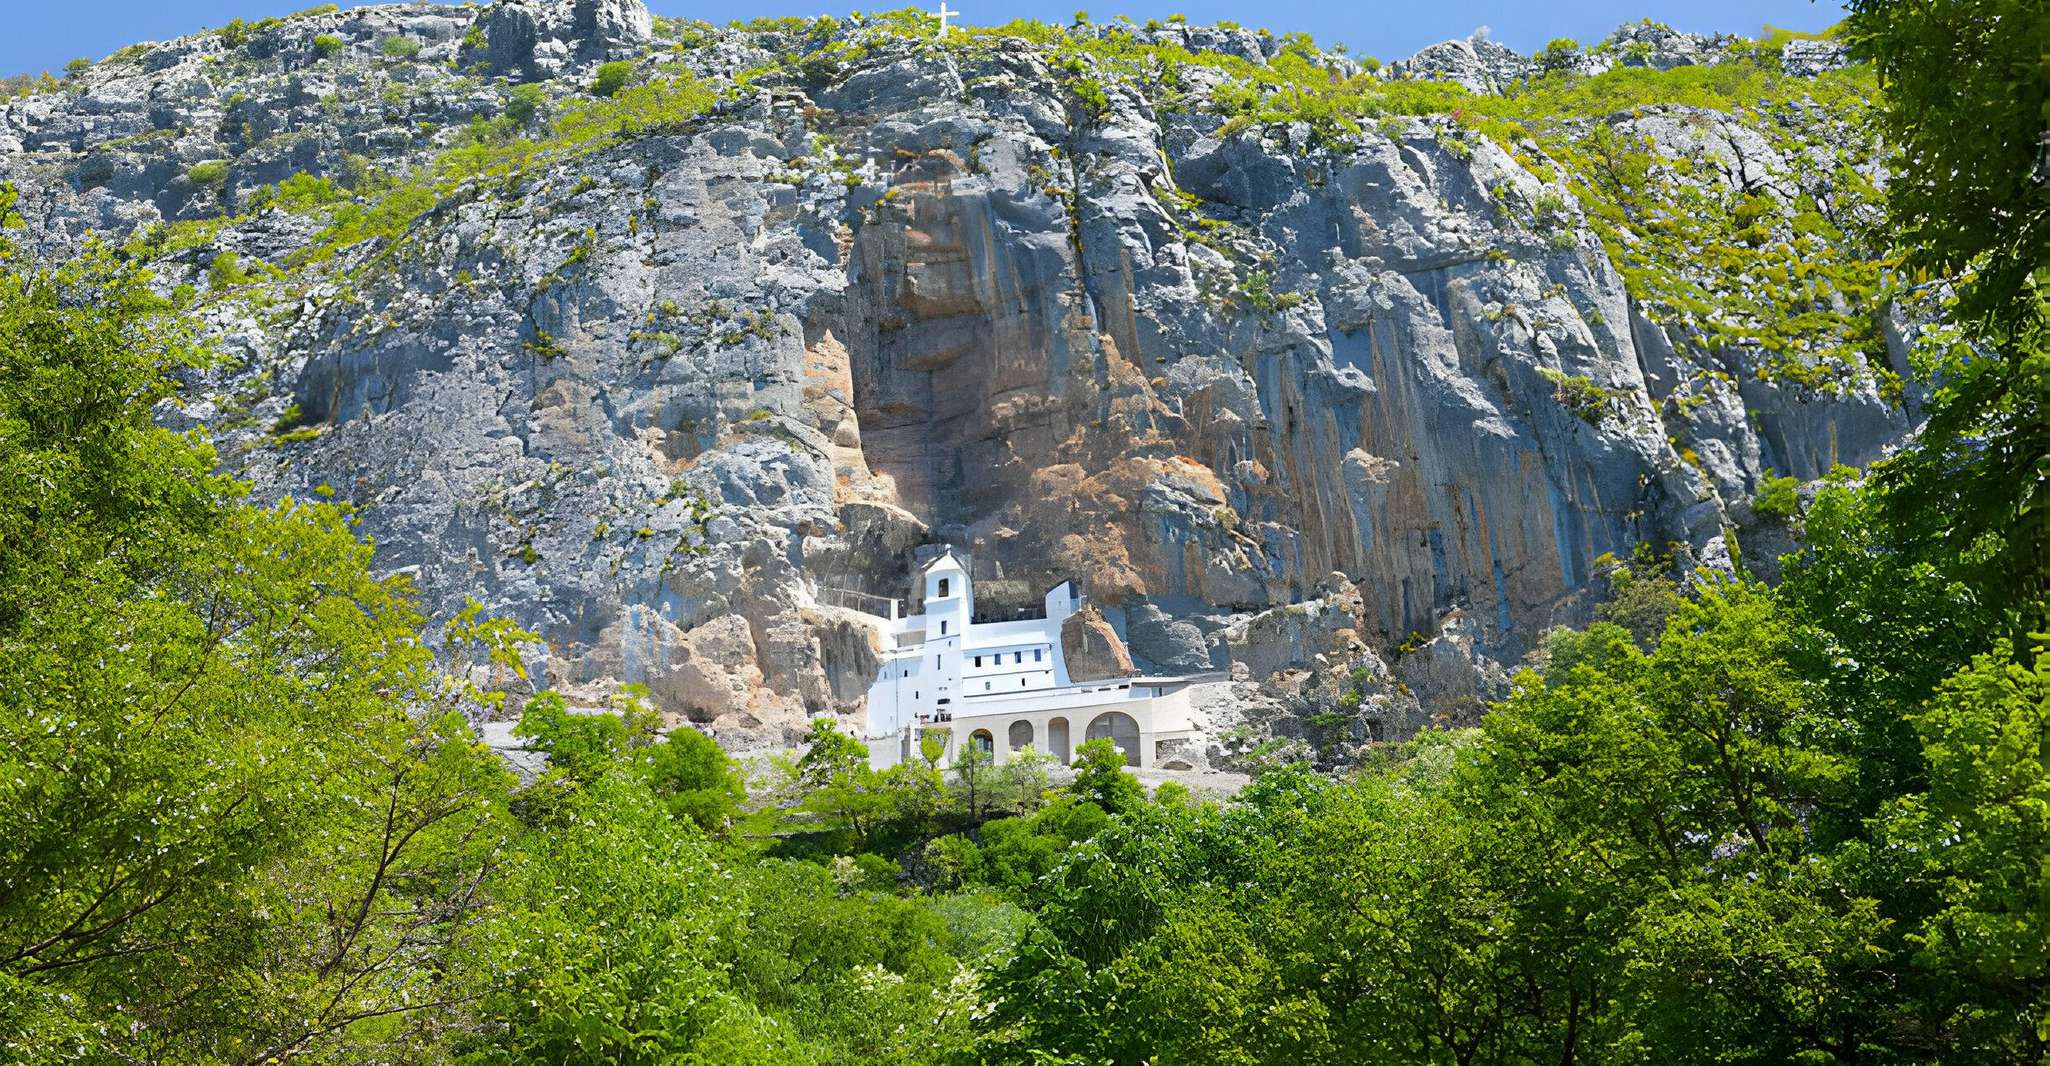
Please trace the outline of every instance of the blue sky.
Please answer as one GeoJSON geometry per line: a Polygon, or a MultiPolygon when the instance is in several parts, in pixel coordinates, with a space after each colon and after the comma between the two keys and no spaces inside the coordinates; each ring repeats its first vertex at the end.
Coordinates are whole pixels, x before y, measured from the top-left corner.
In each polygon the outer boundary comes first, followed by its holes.
{"type": "MultiPolygon", "coordinates": [[[[1088,0],[1068,0],[1058,4],[1026,0],[956,0],[970,24],[995,24],[1019,17],[1066,21],[1077,7],[1087,7],[1099,22],[1119,13],[1142,19],[1184,13],[1193,21],[1235,20],[1249,26],[1310,32],[1322,43],[1344,42],[1360,53],[1398,59],[1425,45],[1488,27],[1495,39],[1528,54],[1558,36],[1595,41],[1622,22],[1650,17],[1688,31],[1756,34],[1765,23],[1801,30],[1818,30],[1842,18],[1842,7],[1832,0],[1397,0],[1170,0],[1097,8],[1088,0]]],[[[16,0],[0,43],[0,74],[56,70],[73,57],[100,58],[134,41],[174,37],[238,17],[249,19],[284,14],[315,4],[309,0],[16,0]]],[[[652,0],[649,7],[660,15],[702,18],[716,22],[761,15],[843,14],[864,0],[837,7],[815,0],[652,0]]],[[[871,11],[902,6],[899,0],[865,0],[871,11]]]]}

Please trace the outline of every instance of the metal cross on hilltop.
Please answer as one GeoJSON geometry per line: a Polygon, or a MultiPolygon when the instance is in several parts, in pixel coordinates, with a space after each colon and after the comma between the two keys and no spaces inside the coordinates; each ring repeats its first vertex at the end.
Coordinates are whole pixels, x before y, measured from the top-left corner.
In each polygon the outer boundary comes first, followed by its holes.
{"type": "Polygon", "coordinates": [[[962,12],[949,9],[943,0],[937,13],[940,19],[940,25],[938,36],[945,37],[949,30],[948,21],[950,17],[959,16],[962,12]]]}

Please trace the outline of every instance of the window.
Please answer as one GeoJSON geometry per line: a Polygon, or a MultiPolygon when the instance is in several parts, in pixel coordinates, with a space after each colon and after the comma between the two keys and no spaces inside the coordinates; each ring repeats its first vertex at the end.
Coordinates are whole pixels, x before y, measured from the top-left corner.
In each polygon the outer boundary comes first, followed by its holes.
{"type": "Polygon", "coordinates": [[[1022,664],[1022,651],[1014,653],[1014,664],[1022,664]]]}
{"type": "Polygon", "coordinates": [[[948,627],[948,623],[945,619],[940,622],[940,635],[946,635],[948,627]]]}
{"type": "Polygon", "coordinates": [[[940,578],[938,582],[937,591],[937,596],[943,598],[949,595],[949,578],[940,578]]]}
{"type": "Polygon", "coordinates": [[[990,691],[992,683],[988,681],[985,681],[985,691],[990,691]]]}
{"type": "Polygon", "coordinates": [[[1043,649],[1034,649],[1034,659],[1035,663],[1042,661],[1043,649]]]}
{"type": "Polygon", "coordinates": [[[1021,687],[1025,686],[1027,682],[1027,679],[1021,676],[1020,681],[1021,687]]]}
{"type": "Polygon", "coordinates": [[[914,699],[922,698],[922,694],[916,690],[914,692],[914,699]]]}
{"type": "Polygon", "coordinates": [[[979,655],[974,657],[974,665],[979,668],[983,665],[983,657],[979,655]]]}
{"type": "Polygon", "coordinates": [[[937,655],[935,657],[935,666],[936,670],[941,668],[941,657],[937,655]]]}

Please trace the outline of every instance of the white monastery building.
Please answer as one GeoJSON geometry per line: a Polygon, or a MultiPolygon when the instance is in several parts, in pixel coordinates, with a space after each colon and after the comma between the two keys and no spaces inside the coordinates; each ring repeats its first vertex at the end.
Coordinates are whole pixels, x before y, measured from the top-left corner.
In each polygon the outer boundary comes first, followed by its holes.
{"type": "Polygon", "coordinates": [[[1067,764],[1077,744],[1102,737],[1111,738],[1132,766],[1151,767],[1173,759],[1173,752],[1201,738],[1190,712],[1187,688],[1201,677],[1129,677],[1072,683],[1062,653],[1062,623],[1082,605],[1071,582],[1063,582],[1045,595],[1043,617],[997,622],[974,622],[974,593],[968,570],[949,548],[923,567],[915,581],[922,584],[923,613],[900,618],[897,600],[889,601],[889,617],[879,619],[881,668],[868,693],[865,739],[877,769],[919,757],[920,737],[929,732],[946,738],[945,763],[970,744],[990,753],[999,764],[1028,746],[1067,764]]]}

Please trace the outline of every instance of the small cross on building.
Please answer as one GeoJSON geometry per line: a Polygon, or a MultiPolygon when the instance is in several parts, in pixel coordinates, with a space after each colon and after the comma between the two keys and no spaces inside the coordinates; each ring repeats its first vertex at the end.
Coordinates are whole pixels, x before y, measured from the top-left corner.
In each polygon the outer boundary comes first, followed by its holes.
{"type": "Polygon", "coordinates": [[[943,0],[939,8],[938,14],[940,19],[940,26],[938,36],[945,37],[949,31],[948,21],[950,17],[959,16],[962,12],[950,10],[943,0]]]}

